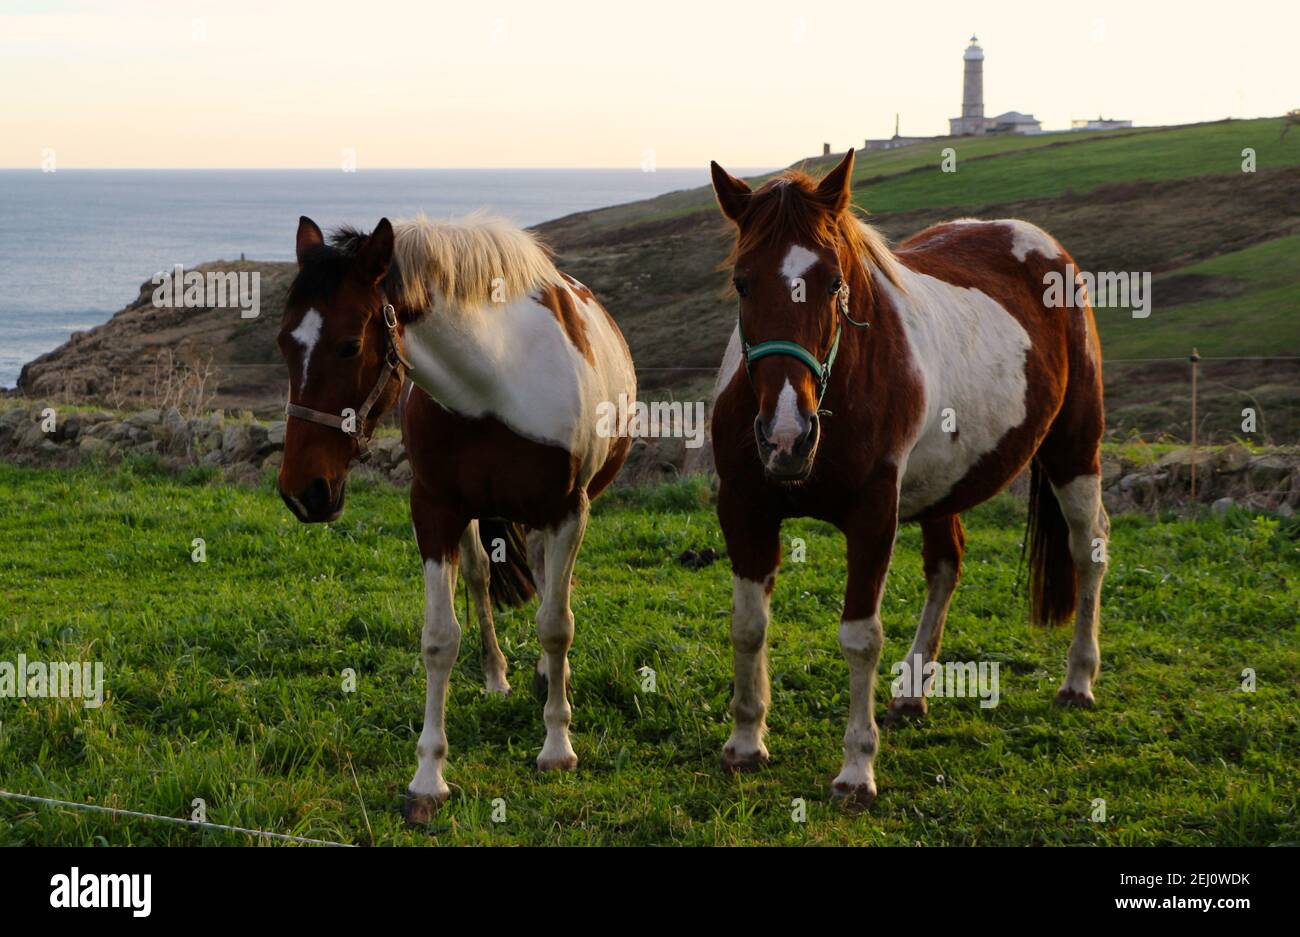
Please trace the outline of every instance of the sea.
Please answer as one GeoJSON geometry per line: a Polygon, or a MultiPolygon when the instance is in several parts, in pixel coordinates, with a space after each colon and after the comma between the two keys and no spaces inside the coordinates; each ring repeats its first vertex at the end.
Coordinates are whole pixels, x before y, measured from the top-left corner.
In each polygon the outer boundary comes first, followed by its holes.
{"type": "Polygon", "coordinates": [[[580,211],[638,200],[709,183],[708,168],[692,169],[578,169],[288,170],[0,170],[0,387],[14,387],[23,364],[65,342],[71,333],[98,325],[137,296],[139,286],[156,272],[218,259],[292,260],[298,217],[307,214],[325,229],[345,223],[368,229],[382,217],[408,216],[421,211],[434,218],[456,216],[487,208],[525,227],[580,211]]]}

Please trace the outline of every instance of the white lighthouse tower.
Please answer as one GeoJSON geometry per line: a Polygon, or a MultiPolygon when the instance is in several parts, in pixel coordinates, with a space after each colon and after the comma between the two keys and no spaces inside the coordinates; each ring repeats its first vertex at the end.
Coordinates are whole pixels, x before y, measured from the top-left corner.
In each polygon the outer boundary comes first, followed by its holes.
{"type": "Polygon", "coordinates": [[[972,35],[970,42],[964,53],[964,74],[962,110],[961,117],[950,119],[950,134],[954,136],[984,133],[987,125],[984,115],[983,90],[983,66],[984,54],[976,36],[972,35]]]}

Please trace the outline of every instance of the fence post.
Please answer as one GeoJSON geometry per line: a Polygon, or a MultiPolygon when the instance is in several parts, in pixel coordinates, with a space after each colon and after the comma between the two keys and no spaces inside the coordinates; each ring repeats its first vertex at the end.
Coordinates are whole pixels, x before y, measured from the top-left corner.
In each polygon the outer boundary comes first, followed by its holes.
{"type": "Polygon", "coordinates": [[[1197,385],[1199,353],[1194,347],[1189,359],[1191,366],[1191,501],[1195,506],[1197,495],[1198,429],[1197,406],[1197,385]]]}

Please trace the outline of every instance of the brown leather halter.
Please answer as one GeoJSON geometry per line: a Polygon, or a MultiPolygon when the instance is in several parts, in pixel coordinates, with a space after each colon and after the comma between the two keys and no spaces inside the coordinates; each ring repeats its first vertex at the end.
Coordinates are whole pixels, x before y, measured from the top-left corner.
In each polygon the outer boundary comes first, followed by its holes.
{"type": "Polygon", "coordinates": [[[384,364],[375,385],[353,418],[353,430],[345,429],[346,419],[341,416],[316,410],[291,403],[286,405],[286,416],[298,418],[332,427],[352,437],[358,445],[358,460],[365,463],[371,455],[371,438],[364,428],[371,409],[394,375],[401,382],[412,368],[402,351],[395,308],[384,298],[382,312],[386,333],[386,350],[384,364]]]}

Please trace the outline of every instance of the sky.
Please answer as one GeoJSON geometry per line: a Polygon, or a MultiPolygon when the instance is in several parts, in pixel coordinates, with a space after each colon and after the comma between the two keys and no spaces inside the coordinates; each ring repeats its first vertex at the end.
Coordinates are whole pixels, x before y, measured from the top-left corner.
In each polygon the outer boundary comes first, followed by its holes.
{"type": "Polygon", "coordinates": [[[821,0],[815,4],[697,0],[480,0],[473,2],[198,0],[0,0],[0,167],[39,167],[51,155],[59,167],[338,167],[348,158],[358,167],[626,167],[723,165],[776,167],[819,152],[824,141],[838,151],[892,133],[897,112],[905,135],[940,135],[960,112],[963,50],[974,32],[983,48],[985,113],[991,116],[1011,109],[1034,114],[1046,129],[1065,129],[1073,118],[1104,116],[1150,125],[1277,115],[1300,105],[1300,76],[1294,46],[1300,25],[1300,2],[1286,0],[1246,3],[1152,0],[1090,3],[821,0]]]}

